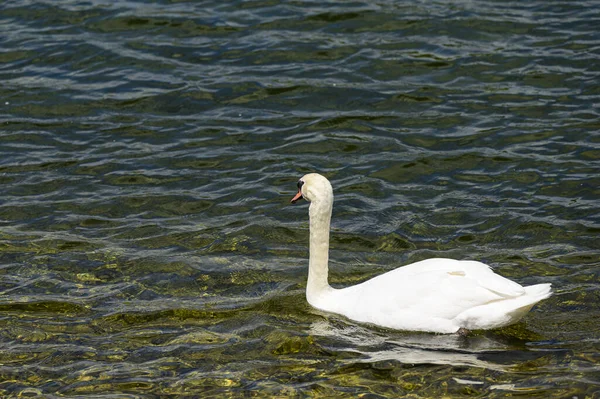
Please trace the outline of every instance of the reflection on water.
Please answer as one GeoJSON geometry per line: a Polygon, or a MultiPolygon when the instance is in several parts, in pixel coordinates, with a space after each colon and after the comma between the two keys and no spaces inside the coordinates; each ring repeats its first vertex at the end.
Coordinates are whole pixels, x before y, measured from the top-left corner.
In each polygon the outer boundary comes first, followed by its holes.
{"type": "Polygon", "coordinates": [[[218,397],[222,396],[413,397],[537,395],[541,397],[597,397],[600,366],[600,268],[599,149],[600,8],[593,2],[493,2],[311,1],[287,2],[11,1],[0,2],[0,368],[0,397],[218,397]],[[462,337],[388,331],[354,324],[312,311],[304,299],[308,235],[306,207],[287,207],[299,176],[318,170],[333,182],[336,198],[332,224],[331,279],[334,286],[347,286],[410,262],[436,256],[481,260],[494,266],[499,273],[526,285],[550,281],[557,294],[537,306],[519,326],[462,337]]]}
{"type": "Polygon", "coordinates": [[[480,355],[495,351],[507,351],[512,349],[508,346],[485,336],[471,336],[463,337],[456,334],[446,335],[407,333],[391,338],[384,334],[378,334],[369,328],[354,325],[350,326],[338,327],[328,321],[321,321],[311,324],[310,333],[319,336],[333,338],[337,341],[345,342],[349,345],[341,350],[358,352],[365,357],[359,361],[368,363],[388,360],[410,365],[423,364],[475,367],[479,367],[492,370],[503,371],[511,365],[498,364],[480,359],[480,355]]]}
{"type": "MultiPolygon", "coordinates": [[[[316,336],[329,338],[335,341],[336,350],[355,352],[362,355],[361,359],[356,361],[368,363],[388,360],[410,365],[425,364],[473,367],[499,371],[507,371],[518,366],[525,361],[533,361],[548,354],[548,350],[538,351],[526,346],[527,341],[512,337],[507,339],[492,332],[471,334],[467,336],[461,336],[457,334],[444,335],[421,333],[382,331],[375,330],[366,326],[341,324],[326,319],[311,324],[310,333],[316,336]]],[[[521,324],[512,329],[525,327],[521,324]]],[[[563,351],[552,351],[557,354],[563,351]]]]}

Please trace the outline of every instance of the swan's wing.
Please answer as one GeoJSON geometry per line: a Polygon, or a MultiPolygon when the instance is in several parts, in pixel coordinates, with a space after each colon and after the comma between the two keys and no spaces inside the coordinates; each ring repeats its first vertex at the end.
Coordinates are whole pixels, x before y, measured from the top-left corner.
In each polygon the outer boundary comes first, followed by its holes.
{"type": "Polygon", "coordinates": [[[373,278],[361,284],[338,290],[330,297],[329,310],[342,314],[354,320],[371,323],[396,329],[430,331],[449,333],[457,331],[459,324],[456,318],[461,318],[462,322],[474,328],[485,328],[504,325],[511,320],[520,318],[523,312],[515,316],[510,313],[517,309],[524,308],[523,304],[528,306],[550,295],[549,285],[535,290],[540,295],[529,300],[528,292],[524,287],[493,272],[490,267],[480,262],[443,259],[432,259],[396,269],[373,278]]]}
{"type": "Polygon", "coordinates": [[[482,287],[504,298],[515,297],[525,294],[524,288],[519,284],[494,273],[490,266],[477,261],[464,261],[442,258],[432,258],[398,268],[375,278],[381,277],[386,279],[409,280],[413,281],[426,282],[424,275],[427,274],[430,280],[432,273],[440,273],[438,277],[445,277],[444,271],[449,276],[461,277],[474,280],[482,287]]]}
{"type": "Polygon", "coordinates": [[[513,298],[526,294],[524,287],[517,283],[495,273],[494,273],[490,267],[480,262],[472,261],[463,261],[459,262],[465,273],[465,277],[473,279],[482,287],[504,298],[513,298]]]}
{"type": "Polygon", "coordinates": [[[490,267],[482,263],[473,261],[459,261],[448,259],[435,258],[402,267],[375,277],[361,284],[341,290],[344,291],[345,302],[352,302],[359,313],[376,312],[392,315],[400,311],[405,312],[409,311],[427,317],[452,318],[469,308],[522,295],[526,293],[522,286],[493,272],[490,267]]]}

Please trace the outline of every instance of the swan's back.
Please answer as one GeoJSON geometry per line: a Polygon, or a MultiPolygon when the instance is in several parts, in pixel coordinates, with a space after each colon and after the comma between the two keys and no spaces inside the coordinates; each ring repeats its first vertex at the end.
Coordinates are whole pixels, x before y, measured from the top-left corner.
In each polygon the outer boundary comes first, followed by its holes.
{"type": "Polygon", "coordinates": [[[435,258],[422,261],[390,271],[355,286],[333,291],[329,301],[315,306],[330,311],[343,314],[353,320],[371,323],[397,329],[439,332],[456,332],[459,328],[474,329],[496,328],[516,322],[536,303],[550,295],[550,283],[527,287],[522,286],[493,272],[490,267],[480,262],[435,258]]]}

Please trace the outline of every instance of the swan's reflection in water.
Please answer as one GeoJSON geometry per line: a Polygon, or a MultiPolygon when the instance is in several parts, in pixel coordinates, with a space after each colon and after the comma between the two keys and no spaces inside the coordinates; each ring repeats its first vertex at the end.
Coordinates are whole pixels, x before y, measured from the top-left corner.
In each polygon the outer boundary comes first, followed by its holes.
{"type": "Polygon", "coordinates": [[[360,354],[358,359],[352,359],[352,362],[362,362],[367,363],[385,361],[397,361],[404,364],[426,364],[460,366],[483,368],[500,371],[505,371],[526,358],[537,357],[541,355],[523,349],[522,345],[512,345],[501,342],[487,335],[461,336],[456,334],[448,335],[440,335],[424,333],[411,333],[380,331],[357,325],[349,324],[339,321],[329,319],[313,323],[310,328],[311,334],[317,337],[324,337],[327,345],[333,350],[360,354]]]}

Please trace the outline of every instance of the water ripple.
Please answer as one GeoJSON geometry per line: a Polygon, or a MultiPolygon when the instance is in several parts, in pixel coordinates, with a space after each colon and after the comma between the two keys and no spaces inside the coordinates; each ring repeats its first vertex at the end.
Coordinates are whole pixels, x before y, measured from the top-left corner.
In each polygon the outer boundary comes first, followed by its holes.
{"type": "Polygon", "coordinates": [[[8,0],[0,4],[0,126],[0,355],[0,396],[145,397],[248,396],[453,396],[469,394],[495,398],[529,391],[547,397],[595,396],[599,364],[598,309],[600,146],[599,35],[600,9],[594,1],[549,2],[336,2],[132,2],[8,0]],[[336,197],[333,222],[331,280],[334,285],[350,285],[405,263],[435,256],[481,259],[520,283],[552,282],[558,292],[516,326],[461,339],[372,329],[314,311],[304,301],[308,236],[306,206],[287,206],[298,177],[320,170],[333,181],[336,197]]]}

